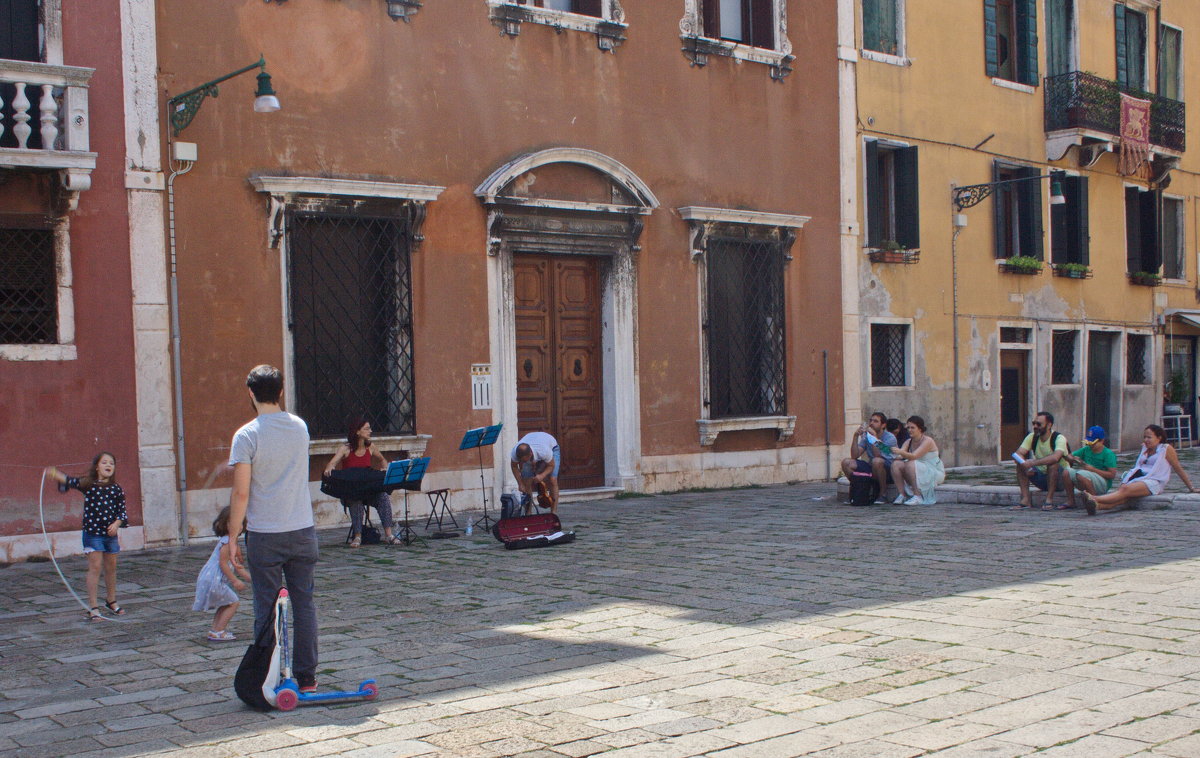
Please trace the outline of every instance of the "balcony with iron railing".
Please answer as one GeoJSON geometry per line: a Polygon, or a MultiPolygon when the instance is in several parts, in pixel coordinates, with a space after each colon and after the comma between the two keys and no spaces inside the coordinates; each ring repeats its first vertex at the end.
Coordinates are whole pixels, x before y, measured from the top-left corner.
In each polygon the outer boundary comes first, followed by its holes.
{"type": "Polygon", "coordinates": [[[96,166],[96,153],[89,151],[88,83],[95,69],[23,61],[0,59],[0,169],[62,171],[63,187],[73,194],[90,187],[90,173],[96,166]]]}
{"type": "Polygon", "coordinates": [[[1045,78],[1044,92],[1044,116],[1048,158],[1055,160],[1061,159],[1069,146],[1101,141],[1111,144],[1120,136],[1121,93],[1149,101],[1151,118],[1150,139],[1152,151],[1160,156],[1177,158],[1185,151],[1186,135],[1185,103],[1139,90],[1123,87],[1116,82],[1085,72],[1077,71],[1045,78]]]}

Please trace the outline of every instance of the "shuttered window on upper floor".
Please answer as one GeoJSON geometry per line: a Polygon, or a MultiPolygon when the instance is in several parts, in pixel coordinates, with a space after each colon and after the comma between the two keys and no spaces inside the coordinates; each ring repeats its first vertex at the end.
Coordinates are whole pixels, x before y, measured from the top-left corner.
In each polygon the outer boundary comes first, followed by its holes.
{"type": "Polygon", "coordinates": [[[598,17],[602,16],[601,0],[515,0],[518,4],[576,13],[583,15],[598,17]]]}
{"type": "Polygon", "coordinates": [[[1088,181],[1086,177],[1063,176],[1055,178],[1066,201],[1058,205],[1051,205],[1051,262],[1055,264],[1072,263],[1089,265],[1089,248],[1090,244],[1088,200],[1088,181]]]}
{"type": "Polygon", "coordinates": [[[767,49],[776,49],[775,28],[775,0],[703,0],[701,5],[704,36],[767,49]]]}
{"type": "Polygon", "coordinates": [[[1033,86],[1039,84],[1037,21],[1037,0],[983,0],[984,8],[985,59],[987,76],[1033,86]]]}
{"type": "Polygon", "coordinates": [[[867,246],[871,248],[899,248],[915,250],[920,248],[918,158],[917,147],[899,147],[882,144],[875,140],[865,142],[865,165],[867,192],[867,246]]]}
{"type": "Polygon", "coordinates": [[[1171,100],[1183,101],[1182,60],[1182,30],[1162,24],[1159,33],[1158,77],[1158,94],[1171,100]]]}
{"type": "Polygon", "coordinates": [[[1041,173],[1035,167],[1017,167],[996,163],[993,166],[993,182],[1006,182],[1018,179],[1026,180],[997,186],[993,193],[994,204],[995,250],[996,257],[1005,259],[1018,256],[1026,256],[1043,259],[1042,181],[1033,179],[1041,173]]]}
{"type": "Polygon", "coordinates": [[[1137,187],[1127,187],[1125,191],[1127,260],[1127,269],[1129,273],[1139,273],[1158,274],[1162,264],[1159,229],[1160,218],[1161,192],[1157,190],[1142,190],[1137,187]]]}
{"type": "Polygon", "coordinates": [[[862,20],[863,26],[862,45],[864,49],[892,55],[899,55],[899,28],[901,0],[862,0],[862,20]]]}
{"type": "Polygon", "coordinates": [[[1146,73],[1147,63],[1147,19],[1145,14],[1119,3],[1114,6],[1116,49],[1116,68],[1118,85],[1124,89],[1145,91],[1147,87],[1146,73]]]}

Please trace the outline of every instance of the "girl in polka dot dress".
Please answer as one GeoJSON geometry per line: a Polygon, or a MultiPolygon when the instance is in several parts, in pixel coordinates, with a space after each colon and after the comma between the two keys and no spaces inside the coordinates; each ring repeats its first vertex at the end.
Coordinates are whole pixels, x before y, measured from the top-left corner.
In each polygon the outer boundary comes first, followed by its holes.
{"type": "Polygon", "coordinates": [[[126,612],[116,603],[116,559],[120,548],[116,530],[128,526],[124,492],[115,479],[115,457],[109,452],[101,452],[94,458],[88,473],[80,478],[67,476],[54,467],[46,468],[46,475],[58,482],[60,492],[65,492],[72,488],[80,490],[84,495],[82,542],[84,554],[88,557],[87,587],[89,604],[88,620],[95,621],[102,618],[97,602],[99,575],[103,566],[106,589],[106,606],[113,615],[122,615],[126,612]]]}

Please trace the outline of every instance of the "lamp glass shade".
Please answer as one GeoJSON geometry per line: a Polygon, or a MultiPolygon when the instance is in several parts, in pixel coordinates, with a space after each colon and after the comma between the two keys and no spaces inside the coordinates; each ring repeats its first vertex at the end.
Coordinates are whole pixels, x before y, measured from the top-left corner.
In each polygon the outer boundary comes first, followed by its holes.
{"type": "Polygon", "coordinates": [[[1050,201],[1049,201],[1051,205],[1061,205],[1066,203],[1066,199],[1062,192],[1061,185],[1057,182],[1052,182],[1051,186],[1050,201]]]}
{"type": "Polygon", "coordinates": [[[255,112],[264,113],[278,111],[280,108],[280,104],[271,83],[271,77],[263,70],[257,76],[258,85],[256,92],[256,96],[253,107],[255,112]]]}
{"type": "Polygon", "coordinates": [[[254,111],[260,113],[267,113],[280,110],[280,104],[278,98],[272,94],[270,95],[261,95],[256,97],[253,107],[254,111]]]}

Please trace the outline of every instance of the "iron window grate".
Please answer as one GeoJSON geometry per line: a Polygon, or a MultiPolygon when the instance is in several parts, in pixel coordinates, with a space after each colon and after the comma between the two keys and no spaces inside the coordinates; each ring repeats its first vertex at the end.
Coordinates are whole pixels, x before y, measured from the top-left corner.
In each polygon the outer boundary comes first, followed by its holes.
{"type": "Polygon", "coordinates": [[[0,228],[0,344],[54,344],[57,340],[57,296],[54,232],[49,229],[16,229],[0,228]]]}
{"type": "Polygon", "coordinates": [[[907,324],[871,324],[871,366],[873,386],[905,386],[906,380],[907,324]]]}
{"type": "Polygon", "coordinates": [[[1076,357],[1078,332],[1074,330],[1054,330],[1052,334],[1052,384],[1076,384],[1076,357]]]}
{"type": "Polygon", "coordinates": [[[1132,335],[1127,335],[1127,365],[1126,384],[1136,384],[1140,385],[1150,383],[1147,368],[1147,337],[1143,335],[1132,335]]]}
{"type": "Polygon", "coordinates": [[[297,412],[306,419],[314,437],[344,436],[348,419],[362,414],[380,435],[415,434],[415,407],[412,332],[411,252],[413,244],[411,215],[378,217],[352,213],[291,212],[288,221],[290,302],[297,412]]]}
{"type": "Polygon", "coordinates": [[[1030,334],[1031,330],[1029,328],[1013,327],[1000,327],[1000,340],[1002,343],[1017,344],[1028,344],[1030,341],[1030,334]]]}
{"type": "Polygon", "coordinates": [[[778,240],[708,237],[706,249],[707,269],[707,346],[709,369],[709,414],[711,418],[738,416],[779,415],[786,413],[786,389],[784,319],[783,251],[778,240]]]}

